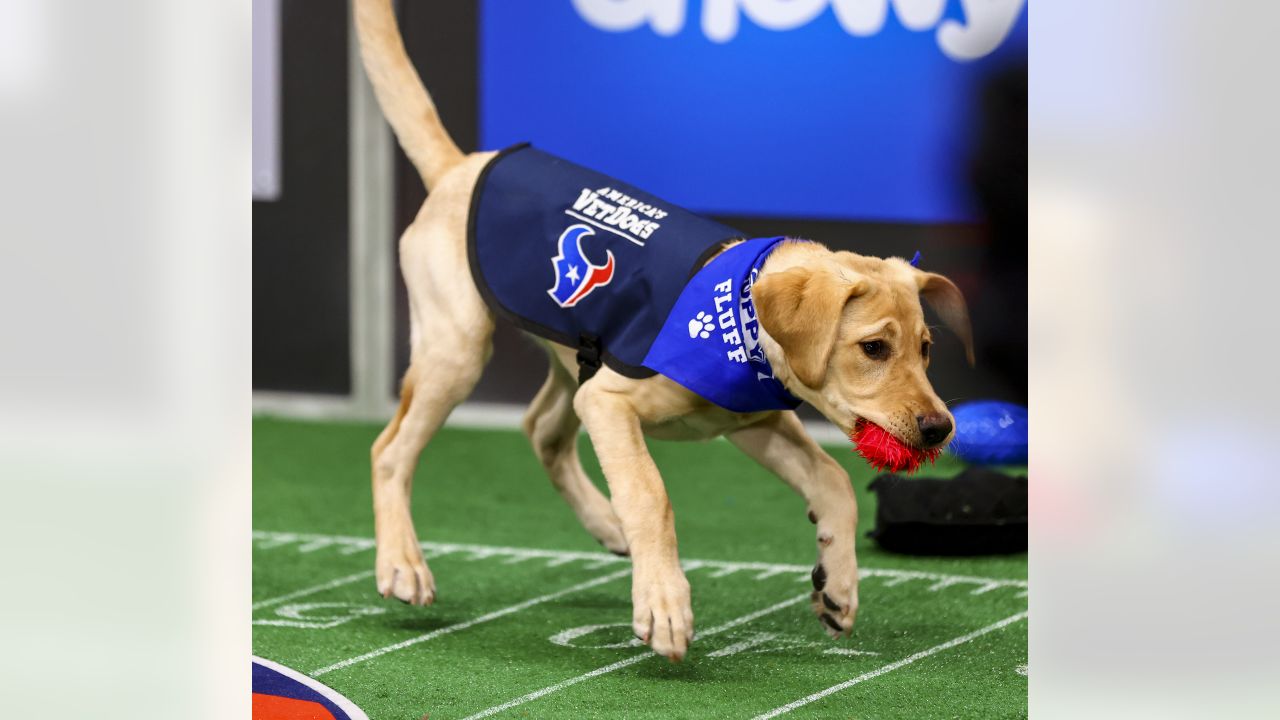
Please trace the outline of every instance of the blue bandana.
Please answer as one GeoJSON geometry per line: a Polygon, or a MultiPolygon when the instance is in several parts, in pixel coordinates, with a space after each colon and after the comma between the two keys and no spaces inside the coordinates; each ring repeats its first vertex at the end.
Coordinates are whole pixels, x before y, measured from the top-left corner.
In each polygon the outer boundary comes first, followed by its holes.
{"type": "Polygon", "coordinates": [[[751,295],[751,289],[768,255],[784,238],[775,237],[749,240],[732,246],[699,270],[684,288],[645,358],[644,365],[710,401],[733,412],[793,409],[801,403],[776,380],[759,341],[760,329],[751,295]]]}

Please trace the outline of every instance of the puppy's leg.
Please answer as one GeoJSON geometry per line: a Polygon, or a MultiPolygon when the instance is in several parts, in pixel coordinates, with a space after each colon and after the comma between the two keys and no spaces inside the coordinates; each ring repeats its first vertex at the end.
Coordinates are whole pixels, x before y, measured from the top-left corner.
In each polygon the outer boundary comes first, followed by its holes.
{"type": "Polygon", "coordinates": [[[846,471],[807,435],[795,412],[778,412],[760,422],[729,434],[728,438],[746,454],[780,477],[806,500],[809,510],[809,519],[817,525],[818,562],[813,571],[813,609],[833,638],[850,632],[858,609],[858,571],[854,545],[856,536],[857,514],[856,500],[846,471]]]}
{"type": "Polygon", "coordinates": [[[637,412],[626,392],[616,389],[624,378],[603,367],[592,380],[581,386],[575,396],[574,407],[588,430],[609,485],[613,508],[618,516],[633,559],[633,631],[658,654],[677,662],[684,657],[693,633],[693,619],[689,585],[679,564],[673,514],[662,480],[645,444],[637,412]]]}
{"type": "Polygon", "coordinates": [[[378,592],[385,597],[393,596],[409,604],[428,605],[435,600],[435,583],[423,556],[410,512],[410,500],[414,473],[422,450],[456,405],[468,396],[479,378],[488,355],[488,343],[449,342],[447,337],[432,337],[432,347],[415,356],[405,376],[400,407],[395,417],[374,443],[372,450],[373,494],[377,548],[376,579],[378,592]]]}
{"type": "Polygon", "coordinates": [[[411,604],[430,604],[434,599],[434,581],[425,563],[410,514],[409,497],[411,493],[412,472],[407,482],[392,486],[394,468],[379,465],[384,458],[390,459],[386,452],[388,446],[399,434],[402,424],[411,406],[416,385],[414,369],[411,365],[402,380],[400,401],[396,414],[375,440],[371,449],[372,489],[374,502],[375,532],[377,552],[376,567],[376,588],[384,598],[394,593],[396,597],[411,604]]]}
{"type": "Polygon", "coordinates": [[[494,319],[471,280],[466,258],[467,207],[472,186],[487,156],[470,156],[458,169],[447,174],[429,195],[417,217],[400,239],[400,265],[409,295],[411,362],[404,379],[400,409],[372,447],[372,480],[377,546],[376,575],[378,592],[414,604],[428,605],[435,600],[435,582],[424,560],[409,510],[412,484],[419,454],[455,406],[471,393],[491,354],[494,319]]]}
{"type": "Polygon", "coordinates": [[[573,394],[576,389],[576,382],[555,356],[549,352],[551,364],[546,381],[530,406],[523,423],[524,430],[556,489],[571,507],[583,525],[602,545],[615,554],[627,555],[627,545],[619,520],[609,502],[588,477],[581,465],[577,447],[579,420],[573,408],[573,394]]]}

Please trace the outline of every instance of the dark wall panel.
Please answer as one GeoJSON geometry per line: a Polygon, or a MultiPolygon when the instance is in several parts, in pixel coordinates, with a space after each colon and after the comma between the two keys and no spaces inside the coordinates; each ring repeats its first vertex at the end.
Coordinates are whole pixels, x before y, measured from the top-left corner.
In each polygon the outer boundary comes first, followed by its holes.
{"type": "Polygon", "coordinates": [[[342,0],[282,0],[281,79],[282,195],[276,202],[253,202],[254,389],[296,391],[346,394],[350,391],[348,236],[347,4],[342,0]]]}

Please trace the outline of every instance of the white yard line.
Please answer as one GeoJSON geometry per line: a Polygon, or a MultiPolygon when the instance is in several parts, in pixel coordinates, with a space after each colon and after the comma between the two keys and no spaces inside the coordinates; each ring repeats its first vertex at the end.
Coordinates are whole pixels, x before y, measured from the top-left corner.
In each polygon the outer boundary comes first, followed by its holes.
{"type": "Polygon", "coordinates": [[[630,575],[631,569],[627,568],[568,587],[561,590],[497,610],[464,622],[456,623],[410,639],[374,650],[355,657],[349,658],[311,672],[311,676],[316,677],[428,641],[438,637],[459,631],[509,615],[572,593],[591,588],[630,575]]]}
{"type": "Polygon", "coordinates": [[[965,635],[956,638],[877,669],[863,674],[760,715],[752,720],[767,720],[786,713],[840,691],[898,669],[930,656],[973,640],[979,637],[1024,619],[1028,616],[1028,612],[1024,611],[965,635]]]}
{"type": "MultiPolygon", "coordinates": [[[[579,683],[629,666],[656,656],[651,650],[645,652],[535,691],[497,706],[491,707],[468,717],[464,720],[476,720],[496,714],[554,693],[579,683]]],[[[768,607],[742,616],[697,634],[698,638],[710,637],[790,606],[809,599],[809,592],[768,607]]]]}
{"type": "MultiPolygon", "coordinates": [[[[443,556],[460,556],[468,560],[499,558],[506,562],[542,561],[548,568],[579,562],[587,569],[630,563],[630,559],[602,552],[569,551],[453,543],[422,542],[421,545],[428,560],[443,556]]],[[[983,594],[998,588],[1027,589],[1027,580],[993,578],[896,569],[862,567],[859,574],[863,578],[882,578],[887,587],[910,581],[929,581],[928,591],[935,592],[955,586],[967,586],[973,594],[983,594]]],[[[343,555],[372,550],[375,544],[372,538],[332,535],[278,532],[255,530],[253,536],[255,547],[265,550],[296,546],[296,550],[313,552],[326,547],[343,555]]],[[[693,559],[683,562],[686,571],[701,569],[707,571],[711,577],[725,577],[738,572],[749,573],[753,579],[760,580],[779,575],[793,575],[799,581],[808,582],[813,568],[809,565],[693,559]]]]}
{"type": "Polygon", "coordinates": [[[334,579],[324,583],[299,590],[281,596],[260,601],[255,603],[251,606],[252,610],[256,610],[315,593],[335,588],[374,576],[375,572],[371,570],[357,573],[334,579]]]}

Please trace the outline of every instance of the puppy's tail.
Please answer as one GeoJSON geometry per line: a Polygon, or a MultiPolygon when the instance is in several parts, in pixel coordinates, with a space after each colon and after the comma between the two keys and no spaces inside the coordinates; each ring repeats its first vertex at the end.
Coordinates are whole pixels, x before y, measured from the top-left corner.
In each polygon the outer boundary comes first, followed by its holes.
{"type": "Polygon", "coordinates": [[[443,126],[434,105],[404,48],[391,0],[354,0],[354,12],[357,32],[364,66],[375,91],[380,106],[402,147],[429,189],[454,165],[462,159],[463,155],[443,126]]]}

